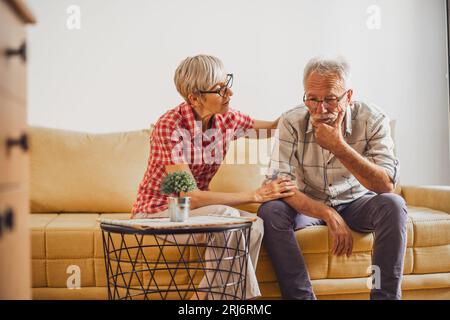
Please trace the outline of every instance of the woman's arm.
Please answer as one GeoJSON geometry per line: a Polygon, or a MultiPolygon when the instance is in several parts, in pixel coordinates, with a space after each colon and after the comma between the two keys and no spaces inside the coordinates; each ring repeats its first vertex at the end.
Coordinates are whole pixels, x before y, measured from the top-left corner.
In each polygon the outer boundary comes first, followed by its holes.
{"type": "MultiPolygon", "coordinates": [[[[182,192],[179,196],[187,196],[191,197],[191,209],[199,208],[204,206],[217,204],[233,206],[249,203],[262,203],[268,201],[291,196],[294,194],[295,185],[286,178],[277,180],[262,186],[256,190],[243,192],[233,193],[203,191],[198,189],[186,193],[182,192]]],[[[170,165],[166,166],[166,172],[168,173],[176,171],[184,171],[188,173],[192,176],[192,172],[187,164],[180,164],[178,165],[170,165]]]]}
{"type": "Polygon", "coordinates": [[[276,129],[280,118],[275,119],[277,120],[272,121],[256,120],[255,118],[253,128],[254,129],[256,130],[257,138],[270,138],[272,133],[272,129],[276,129]],[[262,134],[262,132],[266,132],[266,135],[262,134]]]}
{"type": "Polygon", "coordinates": [[[253,191],[248,192],[232,193],[216,192],[208,191],[204,191],[198,189],[186,193],[182,192],[179,196],[186,196],[191,197],[191,209],[195,209],[201,207],[209,205],[219,204],[231,206],[234,206],[247,203],[257,202],[255,198],[255,192],[253,191]]]}

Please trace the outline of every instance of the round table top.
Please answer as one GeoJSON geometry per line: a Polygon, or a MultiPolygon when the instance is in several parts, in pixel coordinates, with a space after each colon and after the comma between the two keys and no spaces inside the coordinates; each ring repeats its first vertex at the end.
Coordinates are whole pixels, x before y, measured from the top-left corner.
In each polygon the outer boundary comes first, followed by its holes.
{"type": "Polygon", "coordinates": [[[118,220],[110,219],[99,219],[101,229],[108,232],[127,234],[181,234],[204,233],[218,232],[230,230],[236,230],[250,228],[252,223],[256,218],[220,216],[213,216],[201,216],[191,217],[187,220],[183,222],[170,222],[169,218],[145,219],[118,220]]]}

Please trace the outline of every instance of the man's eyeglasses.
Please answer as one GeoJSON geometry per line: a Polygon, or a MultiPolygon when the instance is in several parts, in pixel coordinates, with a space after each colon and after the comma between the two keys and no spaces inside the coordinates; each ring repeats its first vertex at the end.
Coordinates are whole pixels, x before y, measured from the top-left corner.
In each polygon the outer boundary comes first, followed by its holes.
{"type": "Polygon", "coordinates": [[[213,93],[217,94],[222,97],[225,97],[228,91],[228,89],[232,87],[233,81],[233,74],[227,74],[227,77],[224,85],[215,90],[198,90],[198,92],[203,94],[206,93],[213,93]]]}
{"type": "Polygon", "coordinates": [[[345,91],[341,96],[337,97],[336,96],[324,98],[323,100],[318,99],[314,98],[306,98],[306,92],[304,93],[303,100],[306,106],[313,108],[317,108],[322,102],[326,108],[335,108],[339,105],[338,104],[342,99],[348,92],[349,91],[345,91]]]}

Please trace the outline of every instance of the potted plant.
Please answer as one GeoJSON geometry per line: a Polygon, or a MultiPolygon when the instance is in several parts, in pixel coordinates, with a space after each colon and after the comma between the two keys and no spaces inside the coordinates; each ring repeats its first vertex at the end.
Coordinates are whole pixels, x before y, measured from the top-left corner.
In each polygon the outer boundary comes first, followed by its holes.
{"type": "Polygon", "coordinates": [[[180,192],[188,192],[193,190],[197,188],[196,182],[192,176],[188,173],[184,171],[177,171],[168,174],[164,179],[161,186],[161,193],[168,195],[176,195],[176,197],[172,196],[168,196],[168,206],[170,221],[175,222],[182,222],[186,220],[189,216],[190,202],[190,197],[180,197],[180,192]]]}

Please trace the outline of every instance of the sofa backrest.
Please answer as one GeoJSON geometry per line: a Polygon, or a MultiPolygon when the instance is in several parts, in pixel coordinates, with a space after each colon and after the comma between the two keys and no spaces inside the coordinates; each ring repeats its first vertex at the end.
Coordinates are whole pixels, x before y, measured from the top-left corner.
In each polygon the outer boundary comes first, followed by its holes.
{"type": "MultiPolygon", "coordinates": [[[[261,186],[267,172],[270,157],[274,142],[274,138],[266,139],[246,139],[242,138],[235,141],[231,144],[226,156],[218,171],[212,180],[209,186],[211,191],[230,192],[238,192],[255,190],[261,186]]],[[[249,204],[236,207],[249,212],[256,212],[258,204],[249,204]]]]}
{"type": "MultiPolygon", "coordinates": [[[[92,212],[129,212],[136,197],[139,184],[145,172],[149,154],[149,136],[152,129],[119,133],[97,134],[39,127],[29,127],[30,141],[30,209],[32,213],[67,212],[87,213],[92,212]]],[[[260,186],[269,160],[271,147],[268,140],[239,139],[232,144],[222,165],[210,185],[211,190],[228,192],[253,190],[260,186]],[[267,150],[262,152],[258,162],[254,159],[258,146],[267,150]]]]}
{"type": "MultiPolygon", "coordinates": [[[[45,212],[112,212],[129,212],[136,197],[139,184],[146,170],[149,153],[149,138],[152,128],[136,131],[118,133],[96,134],[38,127],[30,127],[30,208],[32,213],[45,212]]],[[[255,190],[260,186],[266,174],[274,139],[238,139],[231,144],[226,157],[210,184],[210,191],[235,192],[255,190]]],[[[254,212],[258,205],[246,205],[239,208],[254,212]]],[[[400,193],[400,186],[395,192],[400,193]]]]}
{"type": "Polygon", "coordinates": [[[130,212],[132,204],[135,199],[139,183],[143,176],[145,171],[149,153],[149,135],[151,129],[119,133],[99,134],[84,133],[65,130],[36,127],[30,127],[30,209],[32,213],[47,212],[130,212]]]}

